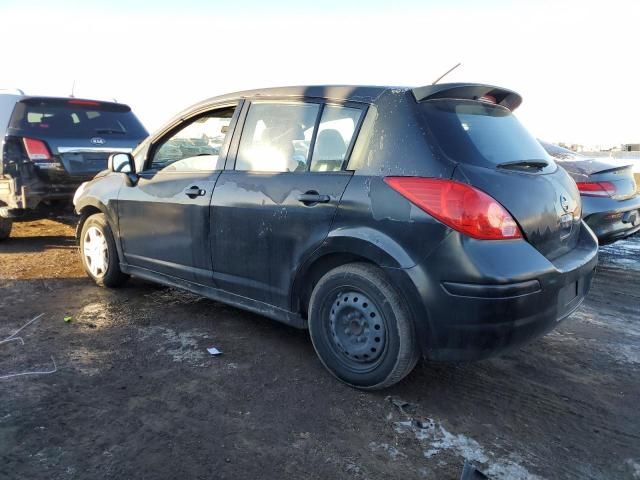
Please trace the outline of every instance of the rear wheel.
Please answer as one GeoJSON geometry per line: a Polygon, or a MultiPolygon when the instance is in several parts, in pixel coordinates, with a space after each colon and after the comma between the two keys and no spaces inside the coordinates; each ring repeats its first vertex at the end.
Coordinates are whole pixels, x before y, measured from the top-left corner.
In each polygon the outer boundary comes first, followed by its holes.
{"type": "MultiPolygon", "coordinates": [[[[12,219],[8,218],[0,217],[0,241],[8,239],[10,235],[12,228],[13,223],[12,219]]],[[[0,206],[5,206],[6,204],[0,201],[0,206]]]]}
{"type": "Polygon", "coordinates": [[[378,267],[362,263],[353,263],[333,269],[320,279],[311,296],[309,312],[309,326],[311,338],[316,352],[327,369],[340,380],[356,388],[371,390],[385,388],[398,382],[414,368],[418,358],[418,352],[412,320],[401,296],[378,267]]]}
{"type": "Polygon", "coordinates": [[[13,221],[10,219],[2,217],[0,217],[0,241],[8,239],[10,235],[12,228],[13,221]]]}
{"type": "Polygon", "coordinates": [[[119,260],[112,231],[107,222],[103,213],[97,213],[87,218],[82,227],[80,238],[80,249],[81,259],[86,272],[98,285],[109,287],[117,287],[121,285],[128,279],[128,275],[121,272],[119,265],[119,260]]]}

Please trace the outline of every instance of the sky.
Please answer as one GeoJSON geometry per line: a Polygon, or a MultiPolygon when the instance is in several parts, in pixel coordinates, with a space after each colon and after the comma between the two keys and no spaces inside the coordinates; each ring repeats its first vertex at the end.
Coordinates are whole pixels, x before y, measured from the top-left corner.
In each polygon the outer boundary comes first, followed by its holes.
{"type": "Polygon", "coordinates": [[[435,1],[371,0],[358,2],[345,0],[308,1],[192,0],[115,0],[100,2],[69,0],[0,0],[0,88],[18,87],[33,95],[69,95],[75,80],[75,96],[114,100],[129,104],[151,132],[178,112],[201,99],[244,89],[299,84],[358,84],[417,86],[429,84],[459,61],[462,65],[441,81],[490,83],[518,91],[525,100],[515,114],[536,137],[551,141],[592,145],[640,142],[640,0],[435,1]]]}

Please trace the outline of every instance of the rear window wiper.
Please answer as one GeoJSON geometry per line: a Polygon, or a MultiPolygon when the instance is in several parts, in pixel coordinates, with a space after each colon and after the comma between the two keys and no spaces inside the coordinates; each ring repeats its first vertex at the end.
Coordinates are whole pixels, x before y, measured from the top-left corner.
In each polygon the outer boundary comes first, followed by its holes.
{"type": "Polygon", "coordinates": [[[94,130],[99,134],[126,134],[126,131],[118,129],[102,128],[94,130]]]}
{"type": "Polygon", "coordinates": [[[547,161],[543,160],[521,160],[519,161],[514,161],[501,163],[497,165],[498,168],[520,170],[526,171],[531,170],[539,171],[550,165],[547,161]]]}

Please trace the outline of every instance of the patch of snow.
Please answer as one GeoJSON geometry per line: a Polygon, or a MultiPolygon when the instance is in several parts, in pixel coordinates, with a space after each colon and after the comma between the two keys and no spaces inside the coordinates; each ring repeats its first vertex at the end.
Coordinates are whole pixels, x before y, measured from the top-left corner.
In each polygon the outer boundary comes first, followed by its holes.
{"type": "Polygon", "coordinates": [[[599,248],[600,265],[605,265],[609,263],[633,270],[640,270],[640,235],[636,234],[630,237],[599,248]]]}
{"type": "Polygon", "coordinates": [[[209,356],[206,352],[206,349],[198,346],[199,340],[208,338],[206,334],[191,331],[183,332],[177,332],[169,328],[154,326],[142,330],[141,335],[145,339],[151,336],[158,335],[162,336],[166,341],[161,342],[161,348],[156,351],[159,353],[165,353],[171,356],[174,362],[186,362],[195,364],[204,365],[205,358],[209,356]]]}
{"type": "Polygon", "coordinates": [[[632,459],[627,459],[626,463],[629,468],[631,474],[633,479],[640,479],[640,463],[632,459]]]}
{"type": "Polygon", "coordinates": [[[636,364],[640,364],[640,349],[633,345],[623,345],[618,344],[614,345],[611,345],[610,352],[613,357],[623,363],[636,364]]]}
{"type": "Polygon", "coordinates": [[[483,465],[482,471],[492,479],[501,480],[532,480],[541,478],[531,473],[516,461],[520,460],[516,457],[506,459],[496,458],[492,452],[488,451],[473,439],[462,434],[455,434],[450,432],[442,425],[429,418],[424,421],[411,420],[394,422],[394,428],[398,434],[412,433],[419,442],[428,448],[422,453],[427,458],[432,458],[444,452],[454,453],[471,462],[483,465]]]}

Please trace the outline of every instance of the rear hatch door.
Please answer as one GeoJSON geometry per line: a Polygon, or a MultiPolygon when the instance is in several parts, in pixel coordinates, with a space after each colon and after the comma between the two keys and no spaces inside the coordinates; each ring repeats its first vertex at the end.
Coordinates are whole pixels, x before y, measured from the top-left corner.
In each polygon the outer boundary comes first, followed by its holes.
{"type": "Polygon", "coordinates": [[[42,180],[54,183],[76,183],[91,178],[100,171],[106,169],[108,156],[115,152],[129,152],[134,148],[147,136],[147,132],[128,106],[115,103],[76,99],[61,99],[41,97],[24,99],[16,105],[10,123],[9,134],[17,138],[34,139],[45,143],[51,155],[51,159],[36,159],[32,161],[38,175],[42,180]]]}
{"type": "Polygon", "coordinates": [[[420,107],[430,141],[440,154],[457,163],[453,178],[467,183],[489,194],[507,209],[519,225],[527,241],[550,260],[566,253],[576,246],[581,228],[581,209],[580,196],[575,183],[563,169],[559,168],[534,137],[529,134],[506,106],[497,104],[500,94],[494,91],[484,102],[476,98],[435,98],[420,102],[420,107]]]}

